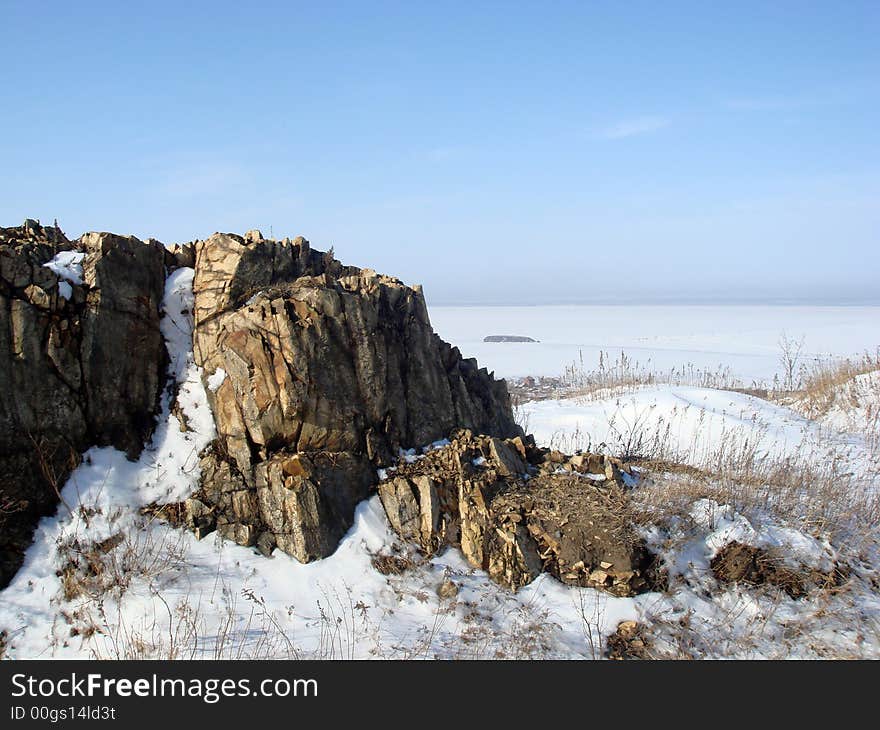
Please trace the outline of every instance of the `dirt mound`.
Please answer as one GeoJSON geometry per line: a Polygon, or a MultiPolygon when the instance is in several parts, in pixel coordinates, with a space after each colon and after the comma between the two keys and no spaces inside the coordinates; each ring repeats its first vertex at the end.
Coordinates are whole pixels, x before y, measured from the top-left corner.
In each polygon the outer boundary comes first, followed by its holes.
{"type": "Polygon", "coordinates": [[[733,541],[721,549],[711,561],[711,569],[716,579],[724,584],[743,583],[754,586],[771,585],[778,588],[794,599],[804,598],[812,588],[832,588],[841,586],[847,579],[849,572],[847,566],[837,565],[830,571],[823,572],[805,567],[794,568],[785,564],[782,560],[765,549],[733,541]]]}

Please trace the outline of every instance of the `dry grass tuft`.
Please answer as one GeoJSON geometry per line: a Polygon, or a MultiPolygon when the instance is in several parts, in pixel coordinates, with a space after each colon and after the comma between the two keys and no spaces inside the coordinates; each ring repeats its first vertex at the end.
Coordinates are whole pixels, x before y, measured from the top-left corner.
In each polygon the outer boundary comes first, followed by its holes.
{"type": "Polygon", "coordinates": [[[371,556],[371,564],[378,572],[385,576],[394,575],[394,576],[401,575],[418,567],[418,563],[411,557],[382,553],[378,553],[371,556]]]}
{"type": "Polygon", "coordinates": [[[741,458],[718,459],[712,466],[695,467],[656,460],[639,462],[645,473],[641,489],[634,490],[635,519],[642,524],[654,523],[664,516],[684,514],[696,500],[707,498],[730,506],[748,518],[763,519],[769,517],[809,534],[826,535],[831,539],[845,541],[853,551],[876,539],[880,516],[880,493],[870,485],[877,483],[878,476],[846,473],[834,462],[826,463],[792,457],[752,457],[740,452],[731,452],[741,458]]]}
{"type": "MultiPolygon", "coordinates": [[[[560,382],[565,397],[579,397],[596,400],[633,392],[643,387],[662,384],[732,390],[745,389],[745,384],[734,376],[730,367],[719,365],[715,370],[700,368],[691,363],[663,371],[656,369],[650,359],[643,363],[630,357],[623,351],[613,359],[609,353],[602,351],[596,367],[591,369],[585,365],[582,354],[579,360],[566,368],[560,382]]],[[[751,384],[756,389],[759,384],[751,384]]]]}
{"type": "MultiPolygon", "coordinates": [[[[866,353],[859,358],[827,361],[817,361],[802,370],[798,386],[794,392],[783,395],[806,416],[813,419],[826,415],[833,406],[859,408],[861,399],[867,394],[860,394],[852,386],[857,376],[880,372],[880,349],[874,353],[866,353]]],[[[873,378],[866,383],[869,389],[868,395],[873,395],[875,402],[880,402],[880,378],[873,378]]]]}

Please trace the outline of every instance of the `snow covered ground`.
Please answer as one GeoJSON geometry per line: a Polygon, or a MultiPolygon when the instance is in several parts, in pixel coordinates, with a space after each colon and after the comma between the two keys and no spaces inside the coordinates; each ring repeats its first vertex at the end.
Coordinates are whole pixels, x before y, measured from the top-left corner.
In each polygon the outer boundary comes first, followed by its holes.
{"type": "Polygon", "coordinates": [[[851,356],[880,346],[880,307],[862,306],[630,306],[570,305],[566,306],[430,307],[432,325],[443,338],[456,344],[466,357],[474,357],[500,377],[535,375],[558,376],[582,355],[587,369],[597,366],[600,351],[610,352],[613,358],[622,350],[643,364],[650,360],[652,368],[659,372],[692,364],[700,369],[713,371],[727,366],[746,383],[771,380],[779,370],[779,340],[783,331],[794,340],[804,336],[805,356],[851,356]],[[521,335],[538,339],[539,343],[483,343],[486,335],[521,335]]]}
{"type": "MultiPolygon", "coordinates": [[[[65,485],[57,515],[41,521],[22,569],[0,596],[0,628],[6,632],[6,657],[207,658],[299,657],[470,658],[600,657],[620,621],[636,621],[648,628],[648,655],[734,657],[880,657],[880,561],[875,526],[867,525],[857,545],[821,526],[771,512],[743,511],[698,493],[644,524],[644,536],[662,558],[670,580],[669,591],[621,599],[595,590],[566,587],[545,574],[515,595],[491,583],[484,574],[469,567],[454,549],[427,560],[401,544],[390,530],[377,496],[360,504],[352,529],[331,558],[305,565],[276,550],[272,558],[210,536],[202,540],[140,512],[150,502],[180,500],[197,487],[199,450],[215,436],[200,373],[191,354],[192,269],[181,269],[169,278],[162,327],[171,355],[170,370],[189,429],[182,432],[168,392],[156,434],[136,464],[112,449],[92,449],[65,485]],[[721,585],[713,576],[709,561],[733,540],[771,550],[796,569],[824,571],[845,563],[849,580],[836,590],[815,590],[796,600],[773,586],[721,585]],[[375,557],[396,555],[400,571],[379,571],[375,557]]],[[[522,414],[541,445],[637,452],[634,435],[661,439],[667,455],[702,467],[731,439],[774,461],[795,454],[864,475],[865,489],[877,456],[872,435],[846,421],[811,422],[794,411],[739,393],[659,385],[605,400],[527,403],[522,414]]],[[[729,363],[730,350],[765,376],[773,360],[779,322],[740,312],[736,323],[718,324],[708,312],[664,335],[647,335],[659,327],[656,310],[614,339],[608,334],[621,322],[618,315],[565,311],[549,331],[521,309],[506,320],[472,320],[464,310],[447,313],[433,309],[432,317],[441,334],[460,343],[466,356],[485,334],[521,334],[552,340],[525,354],[532,345],[486,345],[486,364],[502,373],[557,372],[599,320],[606,322],[591,341],[603,348],[639,341],[654,354],[666,346],[676,359],[698,352],[729,363]]],[[[847,309],[800,315],[819,347],[841,353],[860,350],[880,340],[880,318],[868,325],[868,310],[847,309]]],[[[664,490],[670,483],[646,479],[634,489],[664,490]]],[[[865,400],[861,408],[880,407],[865,400]]]]}
{"type": "MultiPolygon", "coordinates": [[[[634,391],[600,400],[574,398],[525,403],[522,417],[538,442],[569,452],[579,449],[665,459],[697,466],[709,465],[720,449],[737,450],[746,446],[764,458],[777,459],[788,457],[818,461],[835,459],[846,464],[848,469],[864,469],[879,458],[870,434],[853,427],[853,423],[862,424],[868,422],[860,412],[851,421],[835,411],[820,422],[810,420],[793,410],[747,394],[717,389],[660,385],[640,387],[634,391]]],[[[862,400],[861,410],[871,410],[870,403],[862,400]]]]}

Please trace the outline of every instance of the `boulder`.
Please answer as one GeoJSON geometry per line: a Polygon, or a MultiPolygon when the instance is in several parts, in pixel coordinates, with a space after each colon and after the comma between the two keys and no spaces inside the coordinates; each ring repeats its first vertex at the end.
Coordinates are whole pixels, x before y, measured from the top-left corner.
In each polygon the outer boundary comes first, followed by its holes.
{"type": "Polygon", "coordinates": [[[166,249],[159,241],[94,232],[72,242],[59,230],[28,220],[24,226],[0,230],[0,387],[8,396],[0,401],[0,586],[16,571],[38,518],[55,510],[66,478],[89,446],[113,446],[136,458],[152,432],[168,359],[159,325],[166,272],[194,264],[194,357],[203,370],[218,437],[200,456],[200,489],[179,505],[153,505],[156,514],[191,528],[199,538],[214,533],[269,555],[277,548],[306,563],[331,554],[352,524],[356,505],[376,489],[394,531],[429,555],[449,545],[459,547],[469,563],[515,591],[546,570],[564,582],[630,595],[657,583],[652,560],[627,520],[627,465],[602,455],[540,450],[514,421],[507,386],[433,333],[422,290],[370,270],[341,265],[331,254],[313,250],[306,239],[270,240],[254,229],[245,236],[217,233],[206,240],[166,249]],[[419,456],[411,449],[430,444],[419,456]]]}
{"type": "Polygon", "coordinates": [[[165,280],[164,247],[157,242],[144,243],[133,237],[104,233],[88,233],[81,238],[80,247],[86,254],[83,264],[86,305],[82,313],[82,340],[80,354],[90,442],[99,445],[111,445],[127,452],[130,458],[137,458],[152,432],[156,410],[167,364],[167,353],[159,325],[165,280]]]}

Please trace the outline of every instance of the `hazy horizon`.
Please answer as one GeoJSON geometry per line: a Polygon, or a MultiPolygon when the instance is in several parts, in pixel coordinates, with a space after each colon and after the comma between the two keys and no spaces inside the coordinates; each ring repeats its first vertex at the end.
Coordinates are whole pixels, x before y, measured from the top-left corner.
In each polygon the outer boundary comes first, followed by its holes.
{"type": "Polygon", "coordinates": [[[624,293],[616,297],[598,297],[594,299],[573,299],[569,300],[553,299],[529,301],[519,298],[515,301],[449,301],[432,297],[429,291],[424,293],[429,306],[449,308],[514,307],[607,307],[611,306],[630,307],[656,306],[707,307],[719,306],[744,307],[795,307],[818,308],[853,307],[880,307],[880,296],[860,298],[835,298],[831,296],[813,297],[806,295],[800,298],[795,296],[765,297],[760,296],[735,298],[731,297],[712,297],[695,295],[690,298],[671,294],[667,296],[641,297],[624,293]]]}
{"type": "Polygon", "coordinates": [[[57,6],[48,14],[28,2],[6,2],[0,10],[7,45],[0,77],[11,105],[1,119],[0,225],[18,225],[25,216],[58,222],[69,234],[98,229],[174,242],[257,228],[276,237],[303,235],[318,249],[334,248],[339,260],[422,284],[431,304],[539,304],[569,302],[878,302],[880,207],[880,45],[880,5],[866,1],[838,5],[745,3],[729,8],[690,4],[628,3],[624,6],[469,4],[339,3],[329,6],[266,3],[254,8],[232,3],[153,3],[144,8],[105,3],[57,6]]]}
{"type": "MultiPolygon", "coordinates": [[[[538,296],[511,287],[498,295],[481,298],[469,290],[461,300],[434,296],[429,289],[424,290],[426,299],[431,307],[461,307],[472,308],[485,307],[624,306],[756,306],[871,307],[880,306],[880,292],[867,295],[838,294],[825,290],[818,294],[772,294],[757,292],[751,294],[740,289],[736,296],[729,293],[714,296],[694,291],[687,293],[677,292],[648,294],[644,292],[623,290],[616,295],[602,294],[592,297],[580,290],[575,290],[563,295],[556,292],[538,296]]],[[[96,229],[91,229],[78,234],[65,233],[73,240],[96,229]]],[[[163,243],[167,247],[192,241],[177,240],[163,243]]],[[[420,280],[403,280],[405,284],[425,286],[420,280]]],[[[222,232],[243,235],[246,230],[222,232]]],[[[137,235],[121,231],[110,231],[122,235],[137,235]]],[[[393,271],[385,270],[380,272],[397,276],[393,271]]],[[[13,223],[0,221],[0,225],[13,225],[13,223]]],[[[349,264],[353,263],[343,258],[342,263],[349,264]]],[[[279,241],[284,235],[274,235],[279,241]]],[[[313,248],[322,249],[310,241],[313,248]]],[[[361,263],[364,268],[376,268],[361,263]]],[[[59,228],[65,229],[59,220],[59,228]]],[[[144,240],[150,236],[138,236],[144,240]]],[[[340,253],[336,251],[336,257],[340,259],[340,253]]],[[[46,226],[48,221],[40,221],[46,226]]]]}

